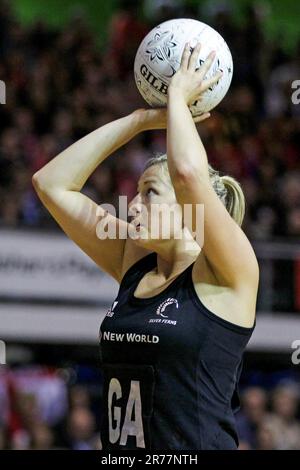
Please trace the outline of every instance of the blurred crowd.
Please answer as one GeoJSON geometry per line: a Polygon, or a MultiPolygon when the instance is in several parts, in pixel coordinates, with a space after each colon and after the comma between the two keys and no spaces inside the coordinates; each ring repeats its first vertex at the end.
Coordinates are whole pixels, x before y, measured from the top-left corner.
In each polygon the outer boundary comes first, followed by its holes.
{"type": "Polygon", "coordinates": [[[263,388],[254,386],[246,389],[242,396],[242,406],[241,410],[237,416],[237,426],[240,443],[239,450],[249,450],[253,449],[262,450],[300,450],[300,426],[299,403],[299,385],[291,384],[279,385],[268,394],[263,388]]]}
{"type": "MultiPolygon", "coordinates": [[[[284,48],[284,37],[278,37],[277,42],[271,41],[264,35],[263,16],[253,8],[248,8],[243,26],[237,25],[228,9],[215,10],[210,17],[202,18],[200,10],[184,5],[183,1],[145,2],[143,15],[143,2],[122,1],[111,19],[105,44],[97,45],[96,37],[83,16],[75,15],[63,30],[52,29],[41,20],[27,27],[20,23],[12,13],[8,2],[0,1],[0,78],[6,82],[6,104],[0,106],[0,227],[55,227],[55,223],[38,201],[31,184],[32,174],[71,143],[93,130],[138,108],[147,106],[137,91],[133,75],[133,62],[139,42],[153,26],[168,18],[187,17],[206,20],[224,36],[232,52],[234,63],[233,82],[228,95],[212,114],[211,118],[198,127],[206,147],[210,163],[221,172],[235,176],[241,183],[247,199],[247,214],[243,228],[252,239],[264,240],[275,237],[297,238],[300,234],[300,161],[299,155],[300,125],[300,106],[292,103],[292,81],[300,78],[300,45],[289,55],[284,48]]],[[[116,206],[118,195],[135,196],[136,182],[143,168],[145,160],[154,153],[166,150],[165,131],[153,131],[140,134],[103,163],[90,178],[84,191],[98,203],[110,203],[116,206]]]]}
{"type": "MultiPolygon", "coordinates": [[[[0,79],[6,83],[6,103],[0,106],[0,227],[56,228],[55,223],[40,203],[31,185],[31,175],[73,142],[95,129],[146,105],[137,91],[133,75],[133,62],[139,43],[151,28],[164,20],[176,17],[188,17],[206,21],[218,30],[226,40],[232,52],[234,63],[233,81],[229,93],[207,121],[198,127],[206,148],[210,163],[222,173],[230,174],[240,181],[246,196],[247,208],[244,229],[252,240],[265,240],[283,237],[297,241],[300,235],[300,107],[292,102],[292,81],[300,79],[300,44],[290,53],[284,48],[284,36],[278,36],[277,42],[266,38],[262,14],[253,8],[247,9],[244,25],[236,24],[229,9],[221,9],[203,13],[182,1],[120,1],[120,7],[111,18],[106,43],[99,46],[95,35],[83,16],[75,15],[62,31],[51,28],[42,19],[26,27],[17,20],[10,8],[10,2],[0,0],[0,79]]],[[[64,374],[44,368],[33,370],[7,373],[0,369],[0,448],[27,449],[99,449],[100,395],[81,385],[67,386],[64,374]]],[[[270,391],[256,385],[248,388],[242,393],[242,408],[236,417],[241,449],[300,449],[299,390],[292,385],[279,385],[270,391]]],[[[117,207],[118,195],[126,195],[130,200],[135,194],[137,181],[146,161],[153,153],[166,151],[165,131],[150,131],[139,135],[102,164],[89,179],[84,191],[98,203],[111,203],[117,207]]]]}
{"type": "Polygon", "coordinates": [[[85,450],[101,449],[101,444],[99,431],[100,405],[101,394],[98,385],[95,402],[92,398],[93,394],[87,386],[77,385],[67,385],[70,378],[67,369],[55,369],[44,366],[36,366],[0,372],[0,449],[10,449],[19,450],[32,449],[36,450],[55,449],[62,449],[85,450]]]}
{"type": "MultiPolygon", "coordinates": [[[[72,374],[69,369],[56,369],[43,366],[32,366],[8,371],[0,370],[0,449],[63,449],[86,450],[101,449],[100,431],[101,407],[100,380],[96,385],[72,381],[72,374]]],[[[264,387],[257,385],[248,385],[240,392],[241,408],[236,417],[236,421],[241,450],[300,450],[300,393],[299,382],[282,380],[272,387],[264,387]]]]}

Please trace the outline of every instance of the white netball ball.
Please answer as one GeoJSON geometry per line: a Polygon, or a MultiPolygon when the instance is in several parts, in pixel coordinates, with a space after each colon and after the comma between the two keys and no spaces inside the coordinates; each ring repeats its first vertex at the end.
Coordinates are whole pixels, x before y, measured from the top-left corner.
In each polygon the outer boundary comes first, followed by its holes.
{"type": "Polygon", "coordinates": [[[184,18],[166,21],[151,30],[142,41],[137,51],[134,64],[135,82],[141,94],[147,103],[153,107],[164,107],[167,103],[167,91],[171,79],[180,66],[182,54],[186,43],[189,42],[193,48],[200,41],[202,46],[199,55],[197,66],[200,66],[212,50],[217,52],[213,63],[205,78],[209,78],[219,70],[223,70],[223,74],[219,81],[204,93],[201,100],[193,103],[190,107],[191,113],[195,116],[211,110],[219,104],[226,94],[230,86],[233,70],[232,56],[228,46],[222,36],[210,26],[197,20],[184,18]]]}

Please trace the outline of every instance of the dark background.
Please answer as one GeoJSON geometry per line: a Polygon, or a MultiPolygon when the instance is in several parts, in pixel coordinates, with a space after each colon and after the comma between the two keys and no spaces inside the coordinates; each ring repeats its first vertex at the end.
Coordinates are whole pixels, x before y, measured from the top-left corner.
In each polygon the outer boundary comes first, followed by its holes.
{"type": "MultiPolygon", "coordinates": [[[[94,129],[145,105],[136,88],[133,77],[133,62],[139,42],[152,27],[167,19],[186,16],[207,22],[223,35],[231,50],[234,63],[233,81],[228,94],[200,130],[211,164],[222,172],[232,175],[241,182],[247,200],[247,211],[243,228],[256,250],[262,271],[258,302],[258,319],[266,313],[271,315],[270,325],[278,319],[293,318],[299,323],[300,289],[300,164],[299,151],[300,129],[300,107],[291,102],[292,82],[300,79],[299,3],[294,1],[236,2],[157,1],[91,1],[73,2],[16,0],[12,2],[0,2],[0,77],[7,85],[6,105],[0,105],[0,228],[6,230],[46,233],[59,231],[56,224],[39,202],[31,184],[31,175],[68,145],[94,129]]],[[[10,360],[8,366],[0,366],[0,448],[26,449],[53,448],[91,449],[100,447],[98,435],[101,398],[101,376],[97,346],[29,341],[10,338],[7,342],[10,360]]],[[[291,344],[279,349],[275,346],[268,349],[257,346],[246,353],[244,370],[241,381],[242,410],[237,418],[242,449],[300,449],[299,393],[300,389],[300,366],[291,363],[291,344]]],[[[115,203],[120,193],[131,197],[135,194],[136,182],[146,159],[155,152],[165,150],[165,132],[157,131],[141,134],[110,158],[91,176],[84,191],[97,202],[115,203]]]]}

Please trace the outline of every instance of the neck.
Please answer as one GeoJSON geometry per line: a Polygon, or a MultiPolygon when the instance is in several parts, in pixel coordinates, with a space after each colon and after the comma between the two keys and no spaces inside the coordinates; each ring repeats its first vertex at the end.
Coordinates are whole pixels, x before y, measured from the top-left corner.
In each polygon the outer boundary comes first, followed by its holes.
{"type": "Polygon", "coordinates": [[[191,264],[198,256],[201,250],[198,244],[192,239],[183,238],[179,240],[169,240],[168,243],[160,245],[154,250],[157,254],[157,265],[156,274],[163,276],[166,280],[177,274],[191,264]]]}

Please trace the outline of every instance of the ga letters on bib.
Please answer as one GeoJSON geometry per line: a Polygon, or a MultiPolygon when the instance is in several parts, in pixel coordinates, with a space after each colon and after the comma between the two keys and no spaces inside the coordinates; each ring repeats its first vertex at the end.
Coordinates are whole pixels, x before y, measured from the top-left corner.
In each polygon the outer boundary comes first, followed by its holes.
{"type": "Polygon", "coordinates": [[[102,415],[103,423],[101,437],[103,449],[118,449],[122,446],[128,449],[145,448],[150,448],[150,420],[153,409],[154,381],[155,383],[154,368],[150,365],[125,365],[106,364],[103,368],[104,381],[103,395],[107,398],[107,402],[103,404],[102,415]]]}

